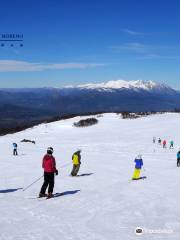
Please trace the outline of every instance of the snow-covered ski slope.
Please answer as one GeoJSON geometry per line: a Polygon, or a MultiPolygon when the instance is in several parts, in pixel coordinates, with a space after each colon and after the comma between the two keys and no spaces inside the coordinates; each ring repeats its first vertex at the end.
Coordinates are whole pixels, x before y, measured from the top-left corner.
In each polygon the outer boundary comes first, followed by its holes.
{"type": "Polygon", "coordinates": [[[83,118],[78,117],[71,119],[42,125],[14,134],[0,137],[1,154],[0,165],[0,240],[117,240],[152,239],[180,239],[180,168],[176,168],[176,153],[180,143],[180,114],[169,113],[150,116],[132,120],[126,120],[120,119],[120,115],[112,114],[105,114],[99,118],[99,124],[90,127],[76,128],[72,126],[73,122],[83,118]],[[24,192],[20,188],[24,188],[43,174],[41,163],[42,158],[49,146],[53,146],[59,172],[55,180],[55,186],[54,193],[64,193],[64,195],[48,200],[36,199],[43,181],[42,179],[24,192]],[[79,174],[86,175],[74,178],[69,176],[71,169],[71,154],[79,148],[82,149],[82,164],[79,174]],[[147,180],[131,181],[134,168],[134,158],[139,153],[143,155],[145,172],[143,169],[141,176],[147,175],[147,180]],[[172,139],[176,142],[173,150],[165,149],[152,142],[153,135],[169,141],[172,139]],[[18,142],[19,156],[12,156],[12,142],[18,142]],[[136,236],[134,232],[136,227],[141,227],[147,231],[141,236],[136,236]],[[19,142],[24,139],[36,140],[36,144],[19,142]],[[152,235],[152,230],[157,231],[152,235]]]}

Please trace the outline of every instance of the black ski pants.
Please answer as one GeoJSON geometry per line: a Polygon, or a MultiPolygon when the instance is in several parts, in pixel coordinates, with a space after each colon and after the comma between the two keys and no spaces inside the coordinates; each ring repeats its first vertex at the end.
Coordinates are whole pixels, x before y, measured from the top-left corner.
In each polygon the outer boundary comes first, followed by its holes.
{"type": "Polygon", "coordinates": [[[52,173],[44,172],[44,182],[41,188],[41,189],[40,193],[42,194],[46,194],[45,193],[48,186],[48,193],[53,193],[54,183],[54,173],[52,173]]]}
{"type": "Polygon", "coordinates": [[[177,166],[180,166],[180,158],[178,158],[177,161],[177,166]]]}
{"type": "Polygon", "coordinates": [[[18,149],[13,149],[13,155],[18,155],[17,150],[18,149]]]}

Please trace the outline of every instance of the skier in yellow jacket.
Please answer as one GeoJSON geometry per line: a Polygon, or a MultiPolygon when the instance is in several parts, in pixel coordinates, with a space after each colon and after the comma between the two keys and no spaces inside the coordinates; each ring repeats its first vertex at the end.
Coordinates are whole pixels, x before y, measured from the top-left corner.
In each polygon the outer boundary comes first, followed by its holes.
{"type": "Polygon", "coordinates": [[[81,160],[81,154],[80,156],[81,150],[79,150],[75,152],[72,156],[73,168],[71,172],[71,176],[77,176],[77,174],[80,168],[81,160]]]}

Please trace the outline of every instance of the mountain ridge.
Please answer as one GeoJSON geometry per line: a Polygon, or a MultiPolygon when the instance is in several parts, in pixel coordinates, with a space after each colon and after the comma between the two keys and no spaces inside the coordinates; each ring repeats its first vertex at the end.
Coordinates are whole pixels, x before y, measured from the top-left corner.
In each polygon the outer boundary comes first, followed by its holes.
{"type": "MultiPolygon", "coordinates": [[[[174,91],[172,92],[177,91],[166,84],[162,83],[158,83],[154,81],[150,80],[147,81],[143,80],[134,80],[130,81],[120,80],[113,80],[111,81],[99,83],[92,83],[74,86],[72,85],[63,87],[66,89],[70,88],[73,89],[83,89],[102,90],[120,90],[124,89],[137,90],[156,91],[174,91]]],[[[63,89],[62,87],[61,89],[63,89]]]]}
{"type": "Polygon", "coordinates": [[[1,117],[0,128],[5,124],[15,126],[25,122],[25,124],[42,121],[48,118],[69,116],[70,114],[81,115],[89,113],[106,112],[120,112],[124,111],[135,112],[142,112],[173,111],[176,109],[180,109],[180,93],[172,88],[164,84],[159,84],[152,81],[137,81],[125,82],[121,80],[119,81],[112,81],[105,83],[89,85],[68,86],[61,88],[12,89],[0,89],[0,115],[1,117]]]}

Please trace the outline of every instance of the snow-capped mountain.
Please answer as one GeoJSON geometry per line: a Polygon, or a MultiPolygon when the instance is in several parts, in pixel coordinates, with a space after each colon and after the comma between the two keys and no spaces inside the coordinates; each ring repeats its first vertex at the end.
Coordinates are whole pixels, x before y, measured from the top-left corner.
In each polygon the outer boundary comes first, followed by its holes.
{"type": "MultiPolygon", "coordinates": [[[[159,83],[152,81],[137,80],[133,81],[117,80],[113,81],[111,81],[99,83],[93,83],[75,86],[70,86],[70,88],[75,88],[97,90],[119,90],[126,89],[138,91],[142,90],[151,91],[174,92],[174,90],[172,88],[165,84],[159,83]]],[[[69,86],[65,87],[68,88],[68,87],[69,86]]]]}

